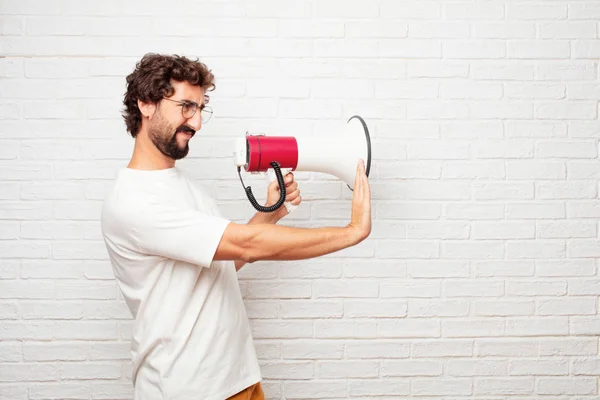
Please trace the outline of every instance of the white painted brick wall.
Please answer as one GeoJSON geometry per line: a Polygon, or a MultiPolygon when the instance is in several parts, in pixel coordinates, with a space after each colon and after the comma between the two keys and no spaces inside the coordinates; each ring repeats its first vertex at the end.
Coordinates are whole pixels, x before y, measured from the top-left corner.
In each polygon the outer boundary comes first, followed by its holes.
{"type": "MultiPolygon", "coordinates": [[[[181,163],[218,201],[227,217],[242,222],[254,213],[239,184],[231,158],[233,139],[248,132],[290,135],[334,134],[349,116],[360,113],[370,125],[375,156],[371,178],[373,197],[373,235],[360,246],[310,261],[275,263],[260,262],[246,267],[239,274],[262,368],[268,399],[401,399],[598,400],[600,367],[599,185],[600,3],[596,0],[381,0],[146,1],[142,4],[112,0],[100,2],[21,0],[0,0],[0,400],[85,399],[131,399],[129,347],[132,322],[112,274],[99,230],[99,209],[113,177],[131,154],[132,144],[119,115],[126,76],[145,52],[178,53],[200,58],[212,68],[218,80],[212,101],[216,116],[193,142],[190,156],[181,163]]],[[[343,184],[323,174],[299,173],[304,203],[285,224],[304,226],[338,225],[347,223],[351,194],[343,184]]],[[[248,177],[258,193],[265,182],[248,177]]]]}

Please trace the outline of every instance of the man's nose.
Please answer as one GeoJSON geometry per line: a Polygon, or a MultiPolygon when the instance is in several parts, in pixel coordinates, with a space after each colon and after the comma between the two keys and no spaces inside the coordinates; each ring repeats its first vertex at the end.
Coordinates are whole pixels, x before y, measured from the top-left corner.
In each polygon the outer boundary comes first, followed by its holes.
{"type": "Polygon", "coordinates": [[[202,117],[201,112],[202,111],[198,110],[197,111],[189,120],[188,118],[188,124],[196,131],[200,130],[200,129],[202,125],[202,117]]]}

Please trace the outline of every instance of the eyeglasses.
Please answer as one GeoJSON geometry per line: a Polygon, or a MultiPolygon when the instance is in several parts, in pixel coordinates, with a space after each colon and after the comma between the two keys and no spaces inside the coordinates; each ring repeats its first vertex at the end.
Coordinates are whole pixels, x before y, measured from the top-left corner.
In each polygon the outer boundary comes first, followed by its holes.
{"type": "Polygon", "coordinates": [[[213,113],[212,109],[208,106],[204,106],[200,107],[197,103],[189,101],[179,101],[171,99],[164,97],[163,99],[171,101],[177,103],[182,109],[182,116],[187,119],[192,118],[195,114],[199,107],[201,111],[202,123],[207,123],[210,119],[213,113]]]}

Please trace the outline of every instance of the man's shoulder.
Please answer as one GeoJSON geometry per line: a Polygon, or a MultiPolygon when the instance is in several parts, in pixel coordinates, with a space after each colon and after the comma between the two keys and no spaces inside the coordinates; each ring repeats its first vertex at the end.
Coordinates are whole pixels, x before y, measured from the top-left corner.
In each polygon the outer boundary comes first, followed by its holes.
{"type": "Polygon", "coordinates": [[[120,176],[118,176],[113,183],[102,202],[101,214],[103,222],[112,221],[127,221],[131,222],[143,214],[141,211],[148,207],[149,202],[154,201],[155,195],[148,189],[150,187],[120,176]]]}

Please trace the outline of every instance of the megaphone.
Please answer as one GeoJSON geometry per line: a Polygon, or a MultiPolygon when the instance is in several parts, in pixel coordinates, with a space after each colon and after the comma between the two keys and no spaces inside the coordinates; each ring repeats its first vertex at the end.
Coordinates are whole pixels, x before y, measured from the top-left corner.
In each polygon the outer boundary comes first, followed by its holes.
{"type": "Polygon", "coordinates": [[[255,209],[262,212],[272,212],[279,208],[285,201],[285,186],[281,170],[316,172],[328,174],[336,177],[345,182],[349,189],[353,191],[356,174],[356,168],[359,160],[364,159],[366,175],[369,176],[371,165],[371,143],[369,131],[366,123],[362,117],[354,115],[347,121],[343,134],[332,136],[305,137],[297,136],[268,136],[263,134],[255,135],[246,134],[245,138],[239,138],[235,143],[234,157],[240,179],[249,200],[255,209]],[[277,178],[280,189],[280,198],[278,202],[268,207],[259,205],[254,196],[250,187],[246,187],[241,176],[242,167],[246,172],[254,173],[265,172],[272,168],[277,178]]]}

